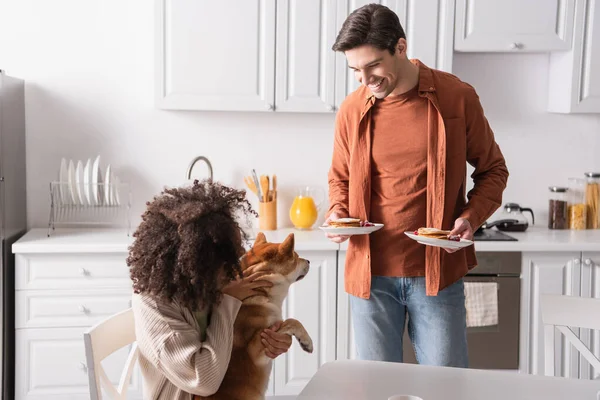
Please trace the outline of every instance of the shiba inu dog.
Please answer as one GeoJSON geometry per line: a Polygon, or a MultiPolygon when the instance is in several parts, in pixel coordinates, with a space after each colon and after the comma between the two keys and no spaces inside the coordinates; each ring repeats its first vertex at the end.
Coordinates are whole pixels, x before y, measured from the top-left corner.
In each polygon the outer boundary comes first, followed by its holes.
{"type": "MultiPolygon", "coordinates": [[[[243,273],[266,272],[266,276],[259,278],[273,282],[273,287],[261,289],[263,295],[250,297],[243,302],[235,321],[233,347],[229,366],[220,388],[214,395],[206,397],[195,396],[195,400],[264,400],[273,361],[265,353],[265,348],[261,341],[261,332],[282,318],[282,305],[291,284],[303,278],[309,272],[309,261],[298,256],[294,249],[294,234],[290,234],[281,244],[267,242],[264,234],[259,233],[253,246],[242,258],[243,273]]],[[[313,349],[312,339],[300,322],[294,319],[285,319],[278,332],[295,336],[304,351],[312,353],[313,349]]]]}

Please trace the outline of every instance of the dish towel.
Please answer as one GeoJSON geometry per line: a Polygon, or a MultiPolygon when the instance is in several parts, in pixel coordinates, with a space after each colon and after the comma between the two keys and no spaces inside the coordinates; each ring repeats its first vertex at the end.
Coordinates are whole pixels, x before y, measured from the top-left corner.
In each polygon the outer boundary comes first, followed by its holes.
{"type": "Polygon", "coordinates": [[[467,327],[474,327],[493,326],[498,324],[498,284],[494,282],[464,282],[465,292],[466,322],[467,327]]]}

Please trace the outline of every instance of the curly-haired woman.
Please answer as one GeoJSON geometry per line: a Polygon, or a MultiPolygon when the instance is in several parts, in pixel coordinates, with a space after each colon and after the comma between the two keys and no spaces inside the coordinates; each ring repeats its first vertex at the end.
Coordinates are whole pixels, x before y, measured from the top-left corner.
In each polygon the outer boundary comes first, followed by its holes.
{"type": "MultiPolygon", "coordinates": [[[[234,322],[243,299],[260,294],[260,288],[270,286],[270,282],[260,280],[261,275],[242,276],[240,257],[244,254],[243,241],[248,239],[237,221],[237,215],[255,213],[245,198],[245,193],[211,181],[195,182],[192,186],[165,190],[148,203],[140,225],[134,234],[135,239],[127,259],[134,290],[132,305],[135,319],[137,341],[140,349],[140,364],[144,381],[144,399],[191,399],[193,395],[208,396],[217,391],[228,367],[232,347],[234,322]]],[[[263,333],[267,355],[273,358],[287,351],[291,345],[291,336],[277,333],[278,323],[263,333]]]]}

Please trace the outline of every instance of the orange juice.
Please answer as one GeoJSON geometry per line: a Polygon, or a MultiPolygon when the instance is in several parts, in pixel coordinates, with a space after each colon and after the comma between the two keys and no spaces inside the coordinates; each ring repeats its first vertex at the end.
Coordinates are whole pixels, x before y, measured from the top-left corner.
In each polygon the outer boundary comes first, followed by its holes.
{"type": "Polygon", "coordinates": [[[290,217],[291,221],[297,229],[310,229],[316,221],[318,217],[318,210],[312,197],[304,196],[296,196],[290,209],[290,217]]]}

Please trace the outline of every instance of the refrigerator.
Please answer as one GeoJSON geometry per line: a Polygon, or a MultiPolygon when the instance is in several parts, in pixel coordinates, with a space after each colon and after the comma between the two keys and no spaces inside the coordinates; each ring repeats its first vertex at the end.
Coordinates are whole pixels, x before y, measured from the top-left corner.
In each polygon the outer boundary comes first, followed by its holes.
{"type": "Polygon", "coordinates": [[[26,212],[26,177],[24,80],[19,79],[8,76],[0,69],[0,244],[1,248],[0,271],[0,300],[2,313],[0,321],[0,328],[2,335],[2,341],[0,347],[0,370],[2,389],[2,400],[14,400],[14,359],[15,355],[14,298],[14,273],[15,269],[14,256],[11,250],[12,244],[26,232],[27,225],[26,212]]]}

